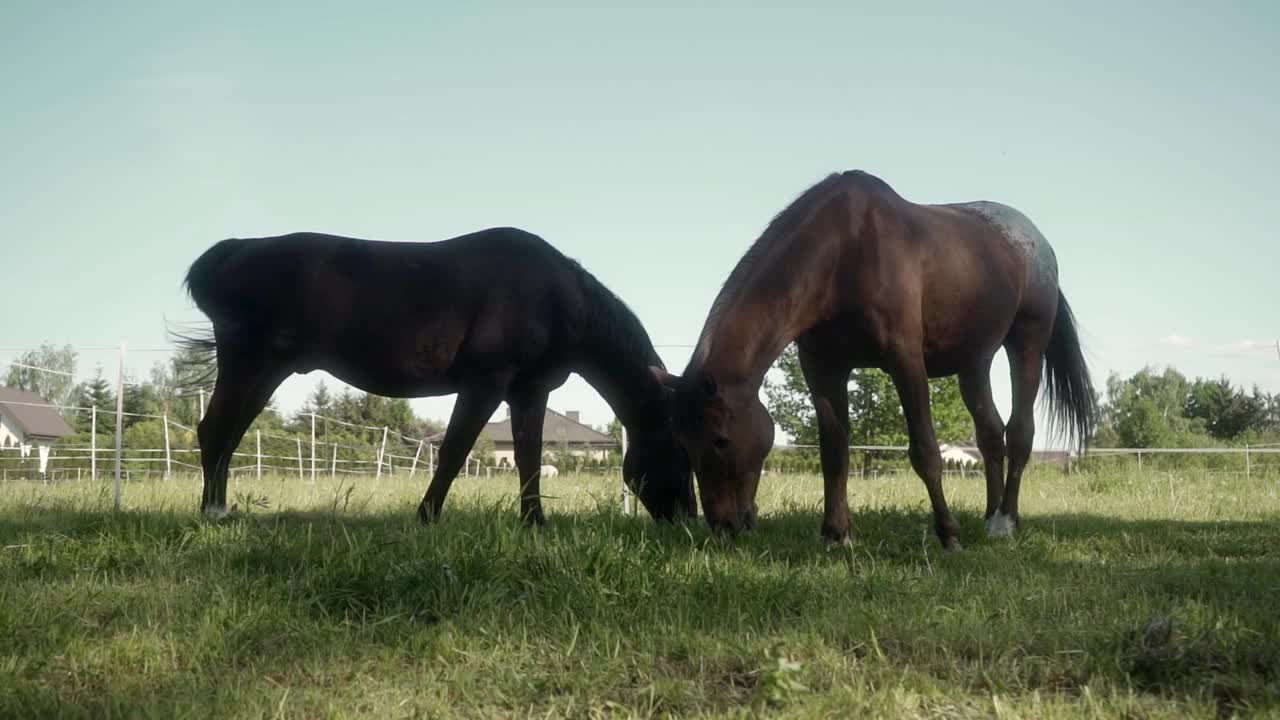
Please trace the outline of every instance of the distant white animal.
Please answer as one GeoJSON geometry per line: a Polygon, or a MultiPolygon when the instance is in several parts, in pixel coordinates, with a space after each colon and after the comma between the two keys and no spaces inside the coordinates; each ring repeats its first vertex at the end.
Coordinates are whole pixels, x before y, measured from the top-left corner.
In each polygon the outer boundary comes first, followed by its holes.
{"type": "Polygon", "coordinates": [[[558,474],[558,469],[552,465],[542,465],[540,469],[541,478],[545,479],[548,478],[555,478],[558,474]]]}

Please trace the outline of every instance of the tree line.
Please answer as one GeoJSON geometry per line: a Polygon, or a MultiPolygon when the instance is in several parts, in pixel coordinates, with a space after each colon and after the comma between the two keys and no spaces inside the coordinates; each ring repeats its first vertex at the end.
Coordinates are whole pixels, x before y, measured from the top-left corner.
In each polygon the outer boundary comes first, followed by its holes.
{"type": "MultiPolygon", "coordinates": [[[[1255,386],[1247,388],[1233,384],[1226,378],[1188,377],[1172,367],[1162,370],[1148,366],[1126,378],[1113,373],[1105,381],[1104,395],[1098,397],[1101,416],[1089,446],[1096,448],[1195,448],[1232,447],[1280,442],[1280,393],[1270,394],[1255,386]]],[[[884,445],[905,446],[908,442],[906,423],[892,379],[881,370],[854,370],[849,381],[849,444],[856,446],[884,445]]],[[[795,346],[790,345],[773,365],[780,379],[765,379],[766,404],[779,428],[791,436],[795,445],[817,446],[818,430],[811,398],[801,370],[795,346]]],[[[974,447],[974,424],[964,405],[955,376],[930,381],[932,414],[938,442],[974,447]]],[[[856,451],[851,454],[851,468],[867,471],[874,469],[903,469],[909,465],[904,452],[856,451]]],[[[772,453],[767,465],[774,470],[820,471],[816,449],[800,449],[772,453]]],[[[1158,459],[1164,465],[1202,465],[1231,467],[1246,462],[1242,457],[1179,455],[1158,459]]],[[[1098,458],[1097,464],[1115,463],[1121,460],[1098,458]]]]}
{"type": "MultiPolygon", "coordinates": [[[[1280,442],[1280,394],[1232,384],[1227,378],[1189,378],[1174,368],[1146,367],[1130,376],[1109,375],[1099,402],[1102,417],[1089,445],[1096,448],[1186,448],[1255,445],[1280,442]]],[[[301,439],[307,465],[310,457],[311,413],[341,422],[316,422],[317,442],[338,445],[337,460],[369,462],[382,440],[378,432],[359,428],[390,428],[394,453],[412,452],[398,437],[425,438],[444,430],[443,422],[417,416],[407,401],[346,389],[334,393],[320,380],[297,412],[286,416],[272,400],[246,433],[246,440],[263,433],[263,455],[295,459],[301,439]]],[[[182,351],[153,365],[147,378],[125,384],[124,450],[153,450],[164,446],[164,421],[139,415],[165,416],[186,428],[195,428],[201,418],[197,380],[210,370],[209,359],[182,351]]],[[[78,355],[73,347],[44,345],[19,357],[4,377],[7,386],[36,392],[58,406],[97,407],[98,448],[112,447],[115,429],[115,382],[98,367],[91,379],[75,383],[78,355]],[[58,371],[48,374],[22,365],[58,371]]],[[[778,426],[803,448],[774,451],[766,466],[773,471],[819,472],[817,422],[794,344],[774,362],[781,379],[765,379],[766,405],[778,426]]],[[[892,380],[882,370],[854,370],[849,381],[849,444],[859,446],[908,444],[905,419],[892,380]]],[[[930,382],[933,419],[938,442],[974,446],[974,429],[954,376],[930,382]]],[[[851,455],[851,467],[864,472],[908,468],[906,453],[894,451],[857,451],[851,455]]],[[[60,442],[66,446],[89,446],[92,418],[88,412],[64,413],[76,433],[60,442]]],[[[1233,467],[1244,462],[1240,457],[1180,455],[1155,461],[1170,465],[1203,465],[1233,467]]],[[[192,432],[171,425],[170,442],[173,448],[196,448],[192,432]]],[[[493,443],[482,436],[472,455],[492,465],[493,443]]],[[[621,442],[621,425],[615,420],[601,430],[621,442]]],[[[567,455],[551,461],[568,468],[586,464],[567,455]]],[[[1115,463],[1117,459],[1090,458],[1090,463],[1115,463]]],[[[617,464],[617,452],[603,464],[617,464]]],[[[547,447],[549,455],[558,455],[556,447],[547,447]]],[[[334,460],[330,448],[323,460],[334,460]]],[[[138,458],[136,467],[148,465],[138,458]]]]}

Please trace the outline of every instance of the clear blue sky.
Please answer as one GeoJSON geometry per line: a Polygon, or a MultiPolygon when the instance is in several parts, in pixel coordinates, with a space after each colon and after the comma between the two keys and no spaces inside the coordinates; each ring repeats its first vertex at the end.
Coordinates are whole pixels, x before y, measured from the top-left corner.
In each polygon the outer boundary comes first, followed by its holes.
{"type": "MultiPolygon", "coordinates": [[[[722,279],[775,212],[828,171],[858,168],[878,174],[909,199],[928,203],[988,199],[1012,204],[1033,218],[1057,249],[1063,286],[1081,321],[1097,381],[1153,363],[1280,391],[1280,365],[1273,348],[1280,249],[1274,208],[1280,189],[1280,5],[1269,2],[1219,4],[1087,3],[789,3],[748,11],[742,3],[643,3],[612,11],[596,3],[216,3],[64,3],[9,1],[0,6],[0,296],[0,347],[21,349],[40,342],[163,348],[166,322],[200,318],[179,287],[188,263],[218,238],[312,230],[384,239],[439,239],[497,224],[533,230],[578,259],[633,306],[658,345],[691,345],[722,279]]],[[[552,398],[552,405],[603,425],[612,412],[576,377],[552,398]]],[[[276,395],[282,409],[294,409],[319,375],[290,379],[276,395]]],[[[998,404],[1008,411],[1007,369],[1002,355],[993,371],[998,404]]],[[[414,402],[418,413],[445,419],[452,397],[414,402]]],[[[82,372],[115,362],[110,352],[85,351],[82,372]]],[[[683,368],[689,347],[663,347],[667,364],[683,368]]],[[[144,372],[162,353],[135,353],[128,364],[144,372]]]]}

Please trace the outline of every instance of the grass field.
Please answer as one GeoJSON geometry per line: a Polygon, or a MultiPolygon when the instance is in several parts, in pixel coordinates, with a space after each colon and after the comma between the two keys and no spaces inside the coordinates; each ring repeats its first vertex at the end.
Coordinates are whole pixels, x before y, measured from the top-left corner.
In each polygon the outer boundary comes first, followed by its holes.
{"type": "Polygon", "coordinates": [[[986,540],[980,523],[981,480],[947,480],[948,494],[963,526],[964,553],[944,557],[931,531],[923,485],[911,476],[850,483],[855,525],[853,547],[826,552],[819,541],[820,478],[771,476],[761,484],[761,527],[736,541],[714,538],[702,524],[664,527],[619,513],[617,481],[563,477],[543,483],[550,523],[538,532],[517,524],[512,478],[458,480],[439,526],[420,527],[412,512],[426,481],[302,482],[294,478],[239,483],[240,513],[215,524],[196,517],[197,481],[126,485],[124,513],[113,514],[108,484],[0,485],[0,717],[735,717],[1280,717],[1280,484],[1276,480],[1159,475],[1067,476],[1045,471],[1023,483],[1024,533],[1013,541],[986,540]]]}

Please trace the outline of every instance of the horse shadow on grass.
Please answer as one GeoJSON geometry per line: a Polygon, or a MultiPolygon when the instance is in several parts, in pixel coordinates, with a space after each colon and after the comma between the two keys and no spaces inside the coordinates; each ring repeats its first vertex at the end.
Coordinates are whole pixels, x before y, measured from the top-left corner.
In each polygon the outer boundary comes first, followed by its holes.
{"type": "MultiPolygon", "coordinates": [[[[1048,573],[1071,567],[1149,576],[1154,584],[1181,587],[1200,596],[1280,592],[1280,557],[1274,553],[1280,522],[1244,521],[1137,520],[1081,513],[1026,516],[1017,538],[987,539],[978,513],[957,511],[964,551],[947,554],[940,549],[927,509],[867,508],[855,513],[850,547],[825,549],[818,532],[819,514],[805,508],[787,508],[764,515],[756,529],[730,538],[709,530],[700,519],[681,523],[656,523],[645,515],[627,516],[613,510],[548,514],[545,527],[524,527],[511,505],[449,507],[437,524],[422,525],[409,507],[355,512],[332,510],[239,512],[216,522],[178,509],[123,511],[63,508],[0,510],[0,543],[6,553],[21,553],[51,542],[101,546],[92,557],[116,570],[148,567],[148,554],[183,553],[194,571],[203,563],[253,576],[295,575],[309,570],[332,573],[338,581],[345,562],[409,574],[415,569],[452,584],[462,579],[483,580],[485,565],[499,566],[502,581],[514,581],[527,571],[531,583],[550,565],[569,571],[584,557],[590,562],[612,562],[639,573],[662,572],[697,555],[701,561],[785,573],[843,565],[852,577],[871,566],[942,575],[974,573],[1015,578],[1042,569],[1048,573]],[[1254,570],[1274,578],[1267,587],[1257,587],[1254,570]],[[1232,577],[1249,575],[1251,585],[1234,585],[1232,577]]],[[[29,568],[35,573],[74,573],[84,568],[39,561],[29,568]]]]}
{"type": "MultiPolygon", "coordinates": [[[[860,648],[869,626],[876,628],[889,659],[925,627],[917,620],[943,606],[982,596],[994,612],[1008,612],[1009,598],[1054,593],[1101,607],[1126,607],[1139,594],[1152,609],[1199,608],[1242,634],[1177,636],[1174,621],[1159,616],[1115,628],[1091,650],[1125,657],[1124,672],[1142,687],[1175,694],[1203,690],[1202,678],[1212,673],[1232,704],[1280,681],[1272,598],[1280,594],[1280,559],[1273,553],[1276,525],[1263,521],[1136,520],[1089,514],[1030,515],[1014,540],[987,539],[977,513],[957,513],[966,550],[952,555],[940,551],[927,509],[865,509],[855,514],[852,546],[825,550],[818,534],[819,514],[794,506],[767,514],[754,531],[730,539],[710,532],[703,522],[662,523],[609,510],[549,514],[546,526],[531,529],[520,524],[512,506],[458,505],[431,527],[420,524],[410,507],[365,511],[250,511],[215,522],[181,510],[102,511],[64,508],[0,511],[0,539],[14,583],[52,584],[87,575],[104,581],[108,594],[96,602],[128,605],[128,593],[110,597],[110,586],[181,585],[183,594],[169,600],[195,618],[210,611],[207,598],[218,597],[228,618],[217,661],[232,668],[257,662],[289,663],[314,641],[288,627],[356,634],[360,643],[386,646],[411,657],[430,650],[434,633],[539,634],[554,642],[569,631],[566,619],[680,637],[734,638],[747,631],[766,638],[806,626],[834,647],[860,648]],[[251,622],[239,619],[226,608],[272,608],[251,622]],[[977,577],[986,584],[963,591],[965,579],[977,577]]],[[[1025,623],[1062,622],[1052,611],[1030,602],[1019,610],[1025,623]]],[[[129,622],[128,607],[113,612],[129,622]]]]}

